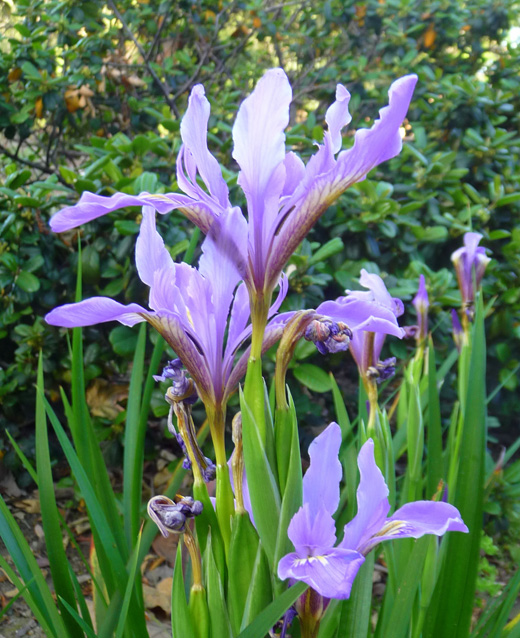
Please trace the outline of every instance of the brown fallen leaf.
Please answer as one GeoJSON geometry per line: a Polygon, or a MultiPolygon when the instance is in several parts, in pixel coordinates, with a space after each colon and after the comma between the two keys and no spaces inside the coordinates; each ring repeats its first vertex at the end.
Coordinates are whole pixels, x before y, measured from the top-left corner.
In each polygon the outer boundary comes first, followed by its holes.
{"type": "Polygon", "coordinates": [[[154,588],[147,585],[143,585],[143,591],[145,604],[147,608],[152,609],[159,607],[169,615],[171,611],[171,592],[173,580],[172,577],[168,577],[159,582],[154,588]]]}
{"type": "Polygon", "coordinates": [[[24,511],[31,514],[36,514],[41,513],[40,502],[38,499],[32,498],[28,498],[26,499],[21,499],[14,502],[15,507],[24,511]]]}
{"type": "Polygon", "coordinates": [[[112,384],[102,379],[95,379],[90,385],[86,392],[86,400],[92,414],[95,416],[112,420],[116,418],[120,412],[124,409],[119,403],[128,397],[128,386],[120,384],[112,384]]]}

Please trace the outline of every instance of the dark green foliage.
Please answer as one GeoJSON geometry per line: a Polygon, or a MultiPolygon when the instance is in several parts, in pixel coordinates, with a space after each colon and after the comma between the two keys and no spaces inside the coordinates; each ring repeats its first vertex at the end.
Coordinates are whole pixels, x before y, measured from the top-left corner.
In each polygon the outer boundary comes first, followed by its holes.
{"type": "MultiPolygon", "coordinates": [[[[299,3],[130,1],[73,3],[67,0],[20,0],[12,10],[3,2],[0,20],[5,36],[0,52],[0,153],[3,157],[0,202],[0,404],[11,429],[31,420],[34,409],[26,398],[35,378],[37,352],[44,347],[48,381],[53,373],[55,384],[69,382],[69,356],[59,330],[45,325],[41,317],[55,305],[71,301],[77,256],[77,231],[55,236],[46,227],[51,213],[75,201],[85,189],[108,195],[118,189],[129,192],[175,190],[175,157],[180,144],[179,125],[191,86],[201,81],[212,104],[209,146],[223,164],[233,171],[231,127],[238,104],[267,67],[282,65],[290,75],[295,97],[287,143],[307,158],[313,151],[313,141],[321,139],[325,110],[332,100],[336,82],[341,81],[352,91],[352,129],[368,125],[386,101],[386,90],[393,79],[413,70],[420,78],[405,129],[406,144],[401,155],[346,192],[328,212],[291,261],[289,308],[313,306],[354,286],[361,267],[387,275],[387,284],[409,302],[415,293],[419,273],[426,275],[437,342],[450,340],[450,323],[445,308],[459,303],[449,257],[469,227],[483,233],[494,257],[485,279],[486,298],[496,297],[489,323],[490,391],[501,381],[504,385],[488,408],[505,423],[518,409],[515,369],[520,358],[518,317],[520,313],[520,232],[518,226],[520,195],[518,114],[520,110],[519,49],[508,42],[509,29],[519,7],[515,0],[500,3],[483,0],[414,2],[388,1],[299,3]]],[[[146,304],[147,293],[134,272],[133,251],[140,212],[130,208],[82,227],[84,296],[100,294],[146,304]]],[[[108,325],[86,329],[85,374],[87,379],[125,376],[136,344],[129,329],[108,325]]],[[[158,222],[173,255],[182,255],[194,230],[174,212],[158,222]]],[[[301,364],[321,364],[311,347],[297,350],[301,364]]],[[[289,379],[298,406],[306,402],[295,367],[295,379],[289,379]]],[[[226,171],[233,201],[240,205],[235,173],[226,171]]],[[[406,344],[394,344],[392,355],[407,357],[406,344]]],[[[345,357],[335,356],[332,367],[345,367],[345,357]]],[[[322,408],[307,401],[320,419],[322,408]]],[[[404,322],[414,323],[413,313],[404,322]]]]}

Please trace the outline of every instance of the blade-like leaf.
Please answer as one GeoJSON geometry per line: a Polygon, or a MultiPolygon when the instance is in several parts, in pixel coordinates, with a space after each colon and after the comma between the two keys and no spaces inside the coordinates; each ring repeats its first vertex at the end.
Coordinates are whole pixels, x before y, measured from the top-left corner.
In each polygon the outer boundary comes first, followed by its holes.
{"type": "Polygon", "coordinates": [[[19,590],[25,587],[24,598],[37,618],[49,637],[60,638],[67,635],[67,631],[52,596],[25,536],[19,528],[3,499],[0,494],[0,536],[21,578],[21,581],[6,562],[2,560],[2,567],[19,590]]]}
{"type": "Polygon", "coordinates": [[[469,534],[450,534],[445,541],[446,545],[443,566],[425,625],[425,638],[441,637],[446,638],[463,638],[468,635],[473,609],[478,570],[483,509],[484,459],[486,436],[485,374],[486,352],[482,301],[479,297],[471,341],[470,357],[465,358],[464,347],[461,359],[461,377],[467,379],[466,385],[461,384],[461,392],[466,394],[461,404],[463,409],[460,454],[454,502],[469,529],[469,534]]]}
{"type": "MultiPolygon", "coordinates": [[[[263,440],[254,416],[246,401],[245,396],[241,393],[241,405],[243,429],[243,450],[249,490],[256,527],[263,545],[271,567],[273,567],[276,547],[277,529],[273,521],[278,521],[280,514],[280,497],[277,485],[264,449],[263,440]]],[[[265,437],[265,420],[263,425],[265,437]]]]}
{"type": "Polygon", "coordinates": [[[173,638],[184,638],[194,636],[194,632],[186,598],[186,593],[184,579],[182,571],[182,543],[179,542],[174,566],[172,590],[172,611],[171,618],[173,638]]]}
{"type": "Polygon", "coordinates": [[[146,323],[142,323],[140,329],[134,356],[127,403],[124,445],[123,503],[125,533],[129,551],[134,546],[139,530],[139,520],[141,508],[141,496],[142,468],[144,456],[144,425],[140,419],[141,392],[143,379],[145,350],[146,344],[146,323]]]}
{"type": "Polygon", "coordinates": [[[232,528],[228,562],[229,568],[228,597],[229,613],[233,629],[236,635],[240,628],[253,573],[259,542],[258,536],[250,521],[248,513],[236,513],[232,520],[232,528]]]}
{"type": "Polygon", "coordinates": [[[254,621],[239,634],[238,638],[263,638],[294,602],[304,593],[308,586],[304,583],[298,582],[278,597],[256,617],[254,621]]]}
{"type": "Polygon", "coordinates": [[[207,599],[209,614],[211,633],[212,638],[233,638],[233,633],[228,613],[224,592],[222,585],[222,578],[218,571],[213,555],[211,538],[207,545],[205,556],[205,575],[207,599]]]}
{"type": "Polygon", "coordinates": [[[435,352],[432,340],[430,336],[428,351],[428,401],[427,424],[427,475],[426,498],[431,499],[437,490],[440,482],[443,477],[442,446],[442,431],[440,405],[440,398],[436,380],[436,369],[435,352]]]}
{"type": "Polygon", "coordinates": [[[71,636],[83,636],[82,629],[68,611],[68,607],[75,609],[76,605],[74,589],[70,578],[68,561],[64,550],[57,506],[55,496],[47,432],[47,425],[43,395],[43,358],[40,352],[37,375],[36,420],[36,458],[39,494],[43,527],[48,558],[53,582],[62,612],[63,619],[71,636]],[[68,602],[67,608],[62,605],[61,600],[68,602]]]}

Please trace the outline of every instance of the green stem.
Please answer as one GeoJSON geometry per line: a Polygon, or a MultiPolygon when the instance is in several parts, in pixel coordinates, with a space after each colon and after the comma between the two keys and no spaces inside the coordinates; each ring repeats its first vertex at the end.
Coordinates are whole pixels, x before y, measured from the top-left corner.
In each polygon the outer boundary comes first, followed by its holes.
{"type": "Polygon", "coordinates": [[[244,388],[244,397],[256,421],[257,425],[262,441],[265,447],[266,435],[266,425],[265,416],[264,393],[262,370],[262,349],[265,330],[267,322],[268,311],[270,306],[271,295],[267,298],[257,294],[251,301],[252,337],[251,348],[248,363],[244,388]]]}
{"type": "Polygon", "coordinates": [[[213,443],[215,451],[216,463],[216,512],[227,556],[231,535],[231,517],[235,514],[234,507],[233,492],[231,487],[225,447],[225,408],[219,405],[207,411],[213,443]]]}

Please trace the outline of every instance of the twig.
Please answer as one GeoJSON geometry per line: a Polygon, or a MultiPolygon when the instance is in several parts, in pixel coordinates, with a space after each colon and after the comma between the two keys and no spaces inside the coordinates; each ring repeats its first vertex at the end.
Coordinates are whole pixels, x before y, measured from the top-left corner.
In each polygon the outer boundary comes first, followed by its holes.
{"type": "Polygon", "coordinates": [[[162,82],[151,65],[142,46],[135,37],[121,14],[112,0],[108,0],[108,4],[111,8],[114,14],[121,23],[124,29],[137,48],[143,59],[146,67],[158,88],[161,90],[170,108],[176,117],[179,118],[180,114],[174,102],[170,97],[168,89],[162,82]]]}
{"type": "Polygon", "coordinates": [[[4,146],[0,145],[0,153],[1,153],[10,158],[21,164],[50,175],[56,175],[59,182],[66,186],[70,186],[61,176],[59,172],[45,165],[39,164],[22,158],[8,150],[4,146]]]}
{"type": "Polygon", "coordinates": [[[159,40],[163,30],[167,22],[167,16],[170,12],[171,7],[173,3],[172,1],[162,16],[162,20],[159,25],[158,29],[153,40],[148,52],[145,57],[144,61],[147,63],[150,61],[153,51],[159,40]]]}

